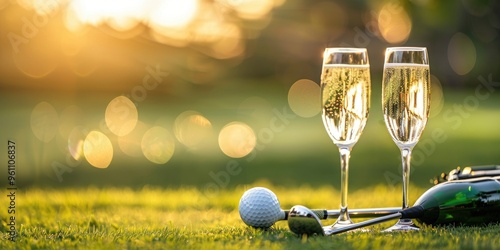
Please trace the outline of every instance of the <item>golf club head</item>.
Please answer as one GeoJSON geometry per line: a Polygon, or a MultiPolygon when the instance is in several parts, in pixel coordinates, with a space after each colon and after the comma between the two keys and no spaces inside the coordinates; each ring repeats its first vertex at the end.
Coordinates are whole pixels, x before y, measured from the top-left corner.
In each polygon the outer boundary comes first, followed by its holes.
{"type": "Polygon", "coordinates": [[[298,235],[302,235],[307,234],[305,235],[311,236],[316,234],[317,235],[325,236],[325,232],[318,216],[311,210],[304,206],[297,205],[292,207],[289,213],[288,218],[288,225],[291,231],[298,235]]]}

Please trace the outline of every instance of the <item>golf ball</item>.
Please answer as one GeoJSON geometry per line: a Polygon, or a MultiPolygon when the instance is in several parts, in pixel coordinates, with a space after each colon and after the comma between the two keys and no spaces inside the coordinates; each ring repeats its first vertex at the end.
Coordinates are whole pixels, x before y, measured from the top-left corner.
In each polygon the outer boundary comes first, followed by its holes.
{"type": "Polygon", "coordinates": [[[241,198],[239,204],[239,210],[240,216],[245,223],[250,226],[257,228],[268,228],[272,226],[275,222],[285,217],[284,211],[281,210],[279,201],[276,195],[270,190],[266,188],[262,187],[255,187],[246,191],[241,198]]]}

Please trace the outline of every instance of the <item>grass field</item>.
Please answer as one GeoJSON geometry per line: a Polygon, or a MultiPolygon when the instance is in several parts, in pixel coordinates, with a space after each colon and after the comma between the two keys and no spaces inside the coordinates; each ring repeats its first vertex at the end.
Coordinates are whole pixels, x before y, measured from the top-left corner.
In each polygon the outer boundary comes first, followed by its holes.
{"type": "MultiPolygon", "coordinates": [[[[34,188],[17,192],[16,225],[19,235],[14,243],[8,240],[8,215],[6,209],[1,209],[0,214],[2,219],[0,249],[211,249],[460,249],[496,249],[500,244],[500,225],[492,225],[481,227],[442,227],[438,228],[424,227],[419,232],[403,233],[381,233],[381,229],[390,226],[392,222],[370,227],[368,232],[345,233],[329,237],[298,237],[289,231],[286,222],[280,221],[267,231],[250,228],[241,221],[237,208],[240,197],[245,190],[254,186],[266,186],[273,190],[279,198],[283,209],[288,209],[294,205],[300,204],[313,208],[337,208],[339,193],[329,186],[319,188],[303,187],[292,189],[272,186],[264,182],[220,192],[216,199],[209,199],[197,189],[191,188],[168,189],[147,187],[139,190],[112,188],[57,189],[46,189],[34,188]]],[[[349,197],[349,203],[352,208],[397,206],[400,196],[399,190],[392,190],[382,185],[370,188],[353,191],[349,197]]],[[[410,196],[413,201],[426,190],[412,186],[410,196]]],[[[325,225],[333,221],[324,221],[325,225]]]]}

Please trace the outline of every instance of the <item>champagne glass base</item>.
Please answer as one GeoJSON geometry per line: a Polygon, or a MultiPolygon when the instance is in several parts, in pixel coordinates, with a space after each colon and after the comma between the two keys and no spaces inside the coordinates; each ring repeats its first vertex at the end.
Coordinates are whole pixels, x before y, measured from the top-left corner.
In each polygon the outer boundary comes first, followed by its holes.
{"type": "MultiPolygon", "coordinates": [[[[324,226],[323,228],[325,232],[326,236],[327,235],[333,234],[330,232],[333,232],[340,228],[341,228],[355,224],[352,220],[348,219],[350,220],[338,221],[336,222],[330,226],[324,226]]],[[[356,228],[358,229],[353,229],[346,232],[367,232],[368,230],[369,229],[361,228],[356,228]]]]}
{"type": "Polygon", "coordinates": [[[353,221],[349,219],[350,220],[345,220],[339,221],[341,220],[336,221],[335,223],[330,226],[328,226],[332,229],[340,228],[350,225],[354,224],[354,222],[353,221]]]}
{"type": "Polygon", "coordinates": [[[403,232],[416,231],[420,230],[419,227],[416,226],[411,219],[400,219],[396,224],[389,228],[382,231],[383,232],[403,232]]]}

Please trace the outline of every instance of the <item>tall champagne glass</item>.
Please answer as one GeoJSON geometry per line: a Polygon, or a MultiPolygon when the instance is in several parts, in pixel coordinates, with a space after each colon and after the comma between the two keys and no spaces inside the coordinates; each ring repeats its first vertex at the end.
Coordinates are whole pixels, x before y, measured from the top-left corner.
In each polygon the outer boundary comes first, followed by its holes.
{"type": "Polygon", "coordinates": [[[358,140],[365,126],[368,117],[370,102],[370,76],[367,50],[363,48],[326,48],[324,53],[322,74],[321,77],[321,91],[322,119],[327,132],[333,142],[339,149],[340,154],[341,176],[341,191],[340,214],[337,221],[331,226],[335,228],[345,226],[353,223],[350,218],[348,212],[347,198],[348,186],[348,172],[350,153],[352,148],[358,140]]]}
{"type": "MultiPolygon", "coordinates": [[[[430,108],[430,79],[428,57],[426,48],[408,47],[395,47],[386,49],[384,66],[382,96],[382,105],[385,123],[388,130],[393,140],[400,149],[402,158],[403,193],[402,200],[402,208],[408,208],[408,188],[410,176],[410,169],[411,153],[413,148],[417,143],[426,124],[430,108]]],[[[385,231],[395,231],[418,230],[411,219],[401,219],[393,226],[385,231]]]]}

